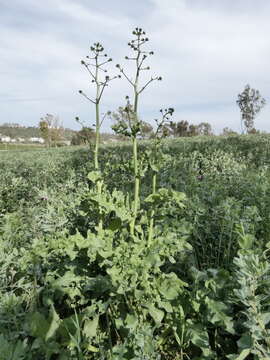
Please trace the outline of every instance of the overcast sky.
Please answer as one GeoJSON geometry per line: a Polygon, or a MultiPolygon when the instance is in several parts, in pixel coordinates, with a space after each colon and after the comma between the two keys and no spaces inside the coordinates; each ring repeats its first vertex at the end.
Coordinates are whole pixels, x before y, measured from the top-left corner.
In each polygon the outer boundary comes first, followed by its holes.
{"type": "MultiPolygon", "coordinates": [[[[174,121],[185,120],[197,124],[203,121],[209,122],[217,134],[226,126],[240,131],[240,115],[236,103],[237,95],[247,83],[261,92],[267,103],[255,122],[255,127],[270,132],[270,74],[269,70],[270,56],[270,0],[101,0],[0,0],[0,123],[9,122],[37,126],[41,117],[48,113],[59,116],[65,127],[79,128],[74,119],[78,116],[90,125],[94,123],[94,107],[78,94],[79,88],[91,95],[93,89],[86,72],[80,62],[88,53],[92,43],[98,41],[103,44],[108,54],[114,61],[109,73],[117,75],[116,63],[126,64],[124,56],[130,54],[127,43],[131,38],[131,33],[134,27],[139,26],[145,30],[149,38],[148,48],[156,53],[149,61],[151,68],[149,75],[161,75],[164,81],[151,84],[140,100],[140,118],[150,122],[157,116],[159,108],[168,106],[176,108],[174,121]]],[[[102,111],[113,110],[124,103],[125,96],[132,94],[128,83],[123,80],[115,80],[106,91],[102,104],[102,111]]],[[[110,127],[108,123],[104,125],[103,131],[108,131],[110,127]]]]}

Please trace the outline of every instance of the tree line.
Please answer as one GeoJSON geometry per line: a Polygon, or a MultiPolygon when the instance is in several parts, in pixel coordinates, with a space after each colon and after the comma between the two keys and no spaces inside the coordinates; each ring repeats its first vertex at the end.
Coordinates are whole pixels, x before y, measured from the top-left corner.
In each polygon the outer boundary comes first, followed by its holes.
{"type": "MultiPolygon", "coordinates": [[[[76,119],[82,127],[80,131],[76,131],[64,128],[58,117],[51,114],[47,114],[41,118],[38,127],[23,127],[18,124],[6,123],[0,126],[0,134],[14,138],[20,138],[42,137],[48,147],[53,146],[57,146],[61,141],[70,140],[72,145],[92,144],[96,136],[96,132],[93,127],[85,126],[77,117],[76,119]]],[[[260,132],[255,127],[254,122],[256,117],[264,106],[267,103],[258,90],[251,88],[248,83],[242,92],[238,94],[236,103],[239,107],[241,115],[241,127],[242,133],[253,134],[260,132]]],[[[164,135],[175,138],[178,137],[189,137],[201,135],[208,136],[214,135],[211,125],[207,122],[202,122],[197,125],[189,123],[186,119],[177,122],[171,121],[163,126],[164,135]]],[[[117,111],[113,112],[109,111],[104,115],[103,120],[107,117],[114,123],[113,127],[123,124],[128,124],[125,108],[120,106],[117,111]]],[[[141,120],[140,139],[151,139],[154,135],[154,127],[148,122],[141,120]]],[[[124,135],[101,134],[102,140],[109,140],[113,137],[116,140],[126,140],[124,135]]],[[[221,134],[225,136],[235,135],[238,133],[225,126],[221,134]]]]}

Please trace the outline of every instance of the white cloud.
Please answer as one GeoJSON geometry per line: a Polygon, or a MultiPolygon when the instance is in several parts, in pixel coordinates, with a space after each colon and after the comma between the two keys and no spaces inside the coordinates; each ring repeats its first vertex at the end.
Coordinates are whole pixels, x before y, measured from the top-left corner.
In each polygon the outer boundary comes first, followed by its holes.
{"type": "MultiPolygon", "coordinates": [[[[222,9],[189,6],[189,1],[170,1],[170,6],[161,0],[153,0],[157,6],[149,24],[152,31],[155,47],[159,46],[160,59],[156,63],[163,72],[165,80],[161,98],[170,98],[173,103],[177,104],[179,109],[178,116],[182,116],[181,105],[194,104],[197,109],[200,103],[210,106],[202,106],[200,110],[196,112],[198,120],[208,114],[212,124],[216,129],[220,129],[224,126],[218,120],[215,122],[212,116],[211,106],[215,109],[215,104],[221,103],[234,105],[237,94],[247,82],[260,89],[263,95],[267,97],[269,90],[269,79],[267,79],[267,64],[270,54],[269,42],[265,35],[270,31],[270,25],[268,21],[269,7],[257,14],[255,5],[250,13],[229,12],[222,9]]],[[[267,120],[270,111],[266,108],[261,114],[265,114],[261,125],[270,130],[267,120]]],[[[226,118],[226,124],[236,128],[236,119],[233,112],[231,118],[226,118]]],[[[220,111],[215,110],[220,118],[225,118],[226,107],[220,107],[220,111]]]]}
{"type": "Polygon", "coordinates": [[[63,1],[64,0],[57,2],[57,9],[67,16],[76,20],[79,22],[87,22],[91,27],[96,26],[100,26],[100,30],[104,32],[104,29],[109,29],[116,26],[120,25],[123,19],[107,16],[105,14],[94,11],[90,8],[82,5],[82,4],[67,0],[63,1]]]}
{"type": "MultiPolygon", "coordinates": [[[[129,40],[132,27],[139,25],[145,28],[150,38],[149,47],[156,53],[151,62],[153,73],[163,75],[164,81],[148,88],[141,100],[141,116],[150,119],[155,117],[161,106],[172,106],[176,108],[175,120],[187,119],[192,122],[209,121],[218,132],[225,126],[240,130],[239,112],[235,104],[237,95],[247,83],[259,89],[264,97],[269,101],[270,82],[268,72],[268,65],[270,54],[270,44],[266,35],[270,32],[270,6],[267,0],[249,1],[233,1],[219,2],[208,0],[149,0],[144,2],[144,7],[135,3],[109,0],[91,7],[88,2],[81,0],[49,0],[45,3],[31,0],[15,1],[5,8],[6,21],[0,21],[0,73],[4,96],[0,94],[1,114],[0,122],[10,121],[37,124],[41,116],[48,112],[58,114],[64,121],[65,126],[75,127],[74,117],[79,114],[82,118],[89,119],[95,115],[90,103],[86,103],[76,92],[80,88],[91,92],[87,76],[80,64],[80,59],[86,55],[92,42],[100,40],[116,62],[124,63],[123,56],[129,52],[126,44],[129,40]]],[[[115,81],[104,98],[104,110],[117,108],[130,90],[127,83],[123,81],[115,81]]],[[[258,128],[270,131],[268,120],[270,113],[269,104],[262,112],[257,121],[258,128]]],[[[111,68],[112,72],[116,72],[116,68],[111,68]]]]}

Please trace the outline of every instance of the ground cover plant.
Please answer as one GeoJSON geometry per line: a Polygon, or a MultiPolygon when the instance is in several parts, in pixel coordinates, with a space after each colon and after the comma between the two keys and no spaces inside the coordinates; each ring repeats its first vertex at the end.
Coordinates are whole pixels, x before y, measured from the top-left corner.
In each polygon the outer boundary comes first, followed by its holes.
{"type": "Polygon", "coordinates": [[[40,145],[34,144],[36,145],[22,144],[14,144],[4,143],[0,143],[0,151],[20,151],[34,150],[38,150],[42,149],[42,146],[40,145]]]}
{"type": "MultiPolygon", "coordinates": [[[[2,342],[14,358],[19,358],[15,351],[21,351],[21,358],[64,358],[79,358],[71,336],[82,334],[82,358],[109,358],[111,338],[113,353],[121,344],[123,353],[122,358],[133,358],[137,341],[141,344],[141,352],[147,359],[146,344],[154,346],[152,358],[204,358],[229,358],[229,354],[254,351],[247,347],[257,343],[264,348],[263,340],[250,338],[253,333],[249,323],[243,328],[243,322],[248,320],[244,312],[253,308],[243,305],[238,296],[239,261],[251,261],[254,266],[267,266],[267,248],[269,240],[269,162],[265,148],[269,136],[248,135],[231,138],[166,140],[161,143],[165,159],[158,174],[158,184],[169,191],[173,190],[186,193],[181,202],[163,203],[168,195],[160,193],[162,201],[154,204],[157,214],[155,229],[159,238],[158,251],[152,246],[146,254],[148,237],[131,248],[131,239],[120,239],[119,230],[124,226],[128,237],[128,213],[120,197],[120,186],[132,191],[132,171],[126,168],[126,161],[133,154],[130,145],[101,147],[100,161],[104,179],[113,204],[109,214],[103,214],[107,228],[103,237],[88,234],[96,225],[97,202],[89,194],[94,186],[86,176],[93,168],[88,149],[62,149],[19,154],[1,153],[1,324],[2,342]],[[174,276],[165,288],[171,295],[160,293],[149,279],[144,280],[150,287],[147,292],[141,285],[132,289],[132,276],[143,280],[142,270],[161,282],[158,273],[174,276]],[[94,302],[106,307],[108,300],[113,301],[109,312],[110,336],[106,324],[106,310],[94,309],[99,323],[93,315],[83,315],[94,302]],[[136,308],[141,308],[143,296],[146,305],[147,295],[151,295],[149,302],[154,308],[142,308],[146,313],[137,315],[136,308]],[[243,239],[247,239],[250,253],[241,258],[239,253],[243,239]],[[84,325],[90,323],[95,334],[92,342],[84,332],[84,325]],[[111,235],[116,232],[119,243],[112,248],[111,235]],[[177,255],[164,262],[164,250],[170,255],[177,250],[177,255]],[[52,328],[52,335],[42,339],[47,334],[46,321],[52,328]],[[172,229],[178,233],[175,239],[168,236],[172,229]],[[61,335],[63,325],[71,334],[61,335]],[[43,318],[44,322],[38,330],[33,330],[43,318]],[[198,334],[190,336],[194,326],[198,334]],[[127,274],[120,269],[130,269],[131,274],[127,274]],[[132,310],[126,305],[126,301],[131,301],[132,310]],[[155,254],[159,257],[160,268],[156,262],[155,254]],[[212,355],[201,355],[211,349],[212,355]],[[159,317],[156,324],[151,315],[159,317]],[[73,323],[79,320],[79,330],[73,323]],[[137,324],[137,317],[141,318],[142,324],[137,324]],[[130,326],[124,321],[135,321],[130,326]],[[184,337],[180,342],[178,332],[184,337]],[[151,274],[153,266],[157,273],[151,274]],[[232,328],[227,329],[226,320],[232,328]],[[256,160],[253,149],[256,145],[256,160]],[[118,290],[120,285],[127,288],[118,290]],[[131,258],[135,262],[133,270],[131,258]]],[[[148,168],[141,182],[142,201],[149,196],[153,170],[148,168]]],[[[256,293],[255,298],[264,301],[258,307],[267,323],[268,304],[263,294],[256,293]]],[[[260,291],[267,291],[267,272],[257,276],[256,285],[260,291]]],[[[146,201],[142,206],[147,214],[151,215],[153,210],[146,201]]],[[[138,145],[142,152],[150,145],[144,142],[138,145]]],[[[108,193],[102,200],[108,209],[108,193]]],[[[141,232],[146,225],[141,214],[141,232]]],[[[255,267],[253,276],[261,269],[255,267]]]]}
{"type": "MultiPolygon", "coordinates": [[[[140,86],[140,72],[145,59],[142,47],[149,41],[142,29],[136,28],[130,46],[135,54],[135,77],[129,78],[121,66],[116,66],[134,89],[133,98],[126,98],[123,119],[115,123],[114,130],[131,139],[131,143],[101,146],[97,135],[93,153],[89,148],[44,150],[19,154],[4,152],[0,154],[0,360],[43,359],[111,359],[115,360],[198,359],[270,359],[269,264],[270,231],[268,226],[270,209],[269,135],[247,135],[227,137],[202,137],[175,140],[167,139],[163,129],[173,115],[173,108],[168,107],[158,112],[155,135],[151,141],[139,141],[142,123],[138,116],[138,95],[157,78],[153,77],[140,86]]],[[[99,107],[97,111],[97,132],[99,129],[99,107]]]]}

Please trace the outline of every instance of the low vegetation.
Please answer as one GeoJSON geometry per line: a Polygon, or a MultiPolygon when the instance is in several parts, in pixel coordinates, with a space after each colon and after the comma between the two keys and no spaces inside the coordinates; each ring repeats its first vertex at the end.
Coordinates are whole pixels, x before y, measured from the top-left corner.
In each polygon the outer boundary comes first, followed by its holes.
{"type": "MultiPolygon", "coordinates": [[[[144,62],[154,53],[145,49],[148,39],[142,29],[136,27],[129,45],[132,55],[125,58],[134,62],[134,74],[128,75],[121,65],[116,65],[121,74],[130,84],[134,98],[126,97],[126,104],[120,108],[122,114],[110,114],[115,120],[113,129],[118,136],[131,141],[105,146],[100,143],[100,110],[102,93],[109,81],[117,77],[100,77],[99,69],[111,59],[99,62],[104,50],[100,42],[93,45],[89,58],[94,64],[94,74],[87,62],[81,62],[89,70],[97,95],[93,100],[81,90],[83,95],[95,105],[96,121],[93,147],[89,139],[93,135],[91,129],[84,129],[81,135],[91,148],[69,148],[20,153],[2,152],[0,159],[0,343],[0,360],[135,360],[216,359],[241,360],[246,359],[265,360],[270,358],[270,301],[269,296],[270,274],[269,256],[270,242],[270,148],[268,135],[235,135],[220,137],[203,136],[169,139],[170,131],[191,133],[191,126],[184,122],[178,128],[172,120],[174,108],[160,109],[150,140],[142,140],[146,125],[139,117],[139,99],[145,89],[156,80],[160,82],[161,76],[151,77],[143,83],[142,71],[150,69],[144,62]]],[[[48,142],[52,140],[49,126],[43,123],[48,142]]],[[[203,135],[211,130],[203,123],[200,130],[203,135]]]]}
{"type": "Polygon", "coordinates": [[[103,190],[101,195],[97,195],[95,183],[99,178],[87,149],[63,149],[23,154],[1,153],[0,229],[1,239],[0,309],[1,349],[0,359],[242,359],[246,358],[265,359],[269,358],[269,304],[268,293],[269,265],[268,261],[270,197],[269,164],[269,136],[250,135],[224,138],[196,138],[173,140],[165,140],[161,143],[162,159],[157,170],[152,152],[150,164],[147,151],[155,145],[150,142],[141,142],[138,152],[145,157],[140,166],[141,176],[140,209],[137,216],[134,235],[129,234],[133,214],[129,202],[133,196],[133,177],[132,148],[128,145],[105,146],[100,148],[100,165],[103,176],[103,190]],[[151,190],[154,171],[157,176],[156,191],[151,190]],[[98,230],[99,218],[103,220],[103,228],[98,230]],[[150,224],[153,232],[149,239],[150,224]]]}

